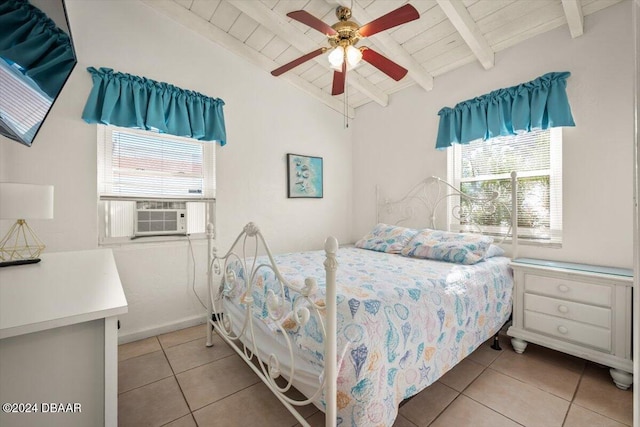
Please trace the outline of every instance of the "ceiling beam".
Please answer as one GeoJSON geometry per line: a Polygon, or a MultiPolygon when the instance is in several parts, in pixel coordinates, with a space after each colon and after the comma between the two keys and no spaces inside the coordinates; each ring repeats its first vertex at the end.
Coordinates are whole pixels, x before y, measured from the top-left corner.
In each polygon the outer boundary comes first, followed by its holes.
{"type": "Polygon", "coordinates": [[[464,5],[461,0],[436,0],[440,7],[479,61],[485,69],[489,69],[493,67],[495,63],[495,53],[481,32],[477,24],[473,19],[464,5]]]}
{"type": "Polygon", "coordinates": [[[562,4],[567,21],[570,31],[571,37],[574,38],[578,37],[582,35],[584,31],[584,17],[580,0],[562,0],[562,4]]]}
{"type": "MultiPolygon", "coordinates": [[[[189,10],[172,0],[141,0],[144,4],[206,38],[225,48],[233,53],[241,56],[266,71],[272,70],[280,66],[266,56],[256,51],[189,10]]],[[[345,109],[342,100],[334,97],[293,73],[289,73],[280,77],[338,112],[343,113],[345,109]]],[[[351,118],[355,118],[355,110],[351,107],[347,107],[347,115],[351,118]]]]}
{"type": "MultiPolygon", "coordinates": [[[[386,32],[381,32],[369,38],[375,41],[376,45],[380,48],[385,55],[407,69],[410,75],[416,83],[428,91],[433,90],[433,76],[419,63],[395,40],[386,32]]],[[[351,8],[353,18],[357,18],[360,24],[370,22],[379,17],[377,16],[372,16],[355,1],[347,0],[325,0],[328,4],[335,5],[340,5],[351,8]]]]}
{"type": "MultiPolygon", "coordinates": [[[[297,49],[304,53],[318,49],[318,43],[291,24],[286,17],[282,16],[270,9],[263,3],[259,1],[233,0],[226,0],[238,9],[286,41],[290,43],[297,49]]],[[[357,72],[351,71],[347,82],[352,85],[365,95],[383,107],[388,105],[388,95],[378,88],[372,83],[358,74],[357,72]]],[[[334,72],[325,56],[321,56],[314,58],[315,62],[319,64],[329,71],[334,72]]]]}

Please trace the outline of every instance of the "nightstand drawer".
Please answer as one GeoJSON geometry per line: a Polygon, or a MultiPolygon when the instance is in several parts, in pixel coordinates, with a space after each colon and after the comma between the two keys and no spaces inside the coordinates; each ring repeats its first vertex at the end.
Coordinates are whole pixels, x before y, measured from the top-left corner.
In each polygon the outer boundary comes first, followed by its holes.
{"type": "Polygon", "coordinates": [[[524,309],[527,310],[550,315],[593,325],[608,329],[611,329],[611,310],[607,308],[599,307],[547,297],[525,293],[524,298],[524,309]]]}
{"type": "Polygon", "coordinates": [[[548,315],[525,310],[524,315],[524,329],[540,332],[563,340],[575,342],[609,352],[611,349],[611,334],[610,330],[548,315]]]}
{"type": "Polygon", "coordinates": [[[608,286],[575,281],[556,277],[545,277],[532,274],[525,274],[524,292],[533,293],[579,302],[607,307],[611,307],[612,295],[612,289],[608,286]]]}

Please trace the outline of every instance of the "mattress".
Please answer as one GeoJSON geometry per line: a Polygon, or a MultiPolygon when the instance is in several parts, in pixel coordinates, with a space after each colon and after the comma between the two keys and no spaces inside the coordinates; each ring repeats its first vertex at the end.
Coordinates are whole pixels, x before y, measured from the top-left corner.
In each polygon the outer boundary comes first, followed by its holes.
{"type": "MultiPolygon", "coordinates": [[[[508,258],[502,257],[489,258],[474,265],[462,265],[407,257],[355,248],[343,248],[338,251],[337,290],[338,406],[338,424],[356,426],[392,425],[396,417],[399,403],[426,388],[498,331],[511,314],[513,281],[508,258]]],[[[250,306],[253,316],[255,342],[263,359],[269,354],[277,354],[283,374],[288,368],[289,351],[286,338],[290,340],[295,351],[296,380],[293,385],[309,397],[318,387],[324,362],[324,341],[321,322],[313,316],[302,327],[293,321],[293,306],[300,307],[305,304],[297,291],[281,288],[267,259],[258,257],[252,274],[246,271],[241,262],[229,263],[235,279],[222,282],[227,304],[237,304],[235,314],[240,314],[250,306]],[[269,302],[269,293],[278,295],[284,304],[279,309],[280,316],[275,320],[269,302]],[[247,274],[251,279],[251,286],[247,288],[247,274]]],[[[324,251],[274,255],[274,260],[282,276],[296,287],[302,287],[307,276],[317,278],[317,289],[309,298],[320,306],[324,305],[325,288],[324,251]]],[[[314,403],[321,409],[325,409],[321,394],[314,403]]],[[[227,307],[233,318],[234,309],[227,307]]],[[[253,341],[245,336],[245,343],[253,341]]]]}

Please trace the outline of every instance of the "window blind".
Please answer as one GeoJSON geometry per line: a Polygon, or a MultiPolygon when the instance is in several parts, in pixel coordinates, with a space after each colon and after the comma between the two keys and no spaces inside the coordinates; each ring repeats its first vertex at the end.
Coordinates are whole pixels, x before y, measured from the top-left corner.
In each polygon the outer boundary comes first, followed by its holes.
{"type": "Polygon", "coordinates": [[[509,212],[511,188],[510,171],[518,172],[518,222],[520,237],[553,242],[561,242],[562,220],[562,136],[560,127],[544,130],[538,130],[513,136],[499,137],[484,141],[480,140],[454,147],[454,168],[455,174],[454,181],[461,191],[474,197],[489,197],[495,190],[505,202],[505,208],[489,211],[477,208],[472,212],[467,204],[462,203],[463,218],[458,222],[462,226],[471,223],[481,224],[491,231],[501,234],[506,232],[510,223],[509,212]]]}
{"type": "Polygon", "coordinates": [[[15,64],[13,68],[1,58],[0,59],[0,103],[0,116],[8,128],[8,131],[25,140],[32,141],[43,119],[46,115],[53,101],[43,92],[39,90],[35,84],[30,85],[25,81],[28,79],[19,77],[15,74],[20,72],[15,64]],[[13,102],[19,98],[20,102],[13,102]]]}
{"type": "Polygon", "coordinates": [[[213,199],[215,195],[215,145],[173,136],[145,131],[136,131],[98,125],[99,131],[98,140],[102,142],[99,146],[98,161],[100,178],[99,193],[102,198],[165,198],[188,199],[213,199]]]}

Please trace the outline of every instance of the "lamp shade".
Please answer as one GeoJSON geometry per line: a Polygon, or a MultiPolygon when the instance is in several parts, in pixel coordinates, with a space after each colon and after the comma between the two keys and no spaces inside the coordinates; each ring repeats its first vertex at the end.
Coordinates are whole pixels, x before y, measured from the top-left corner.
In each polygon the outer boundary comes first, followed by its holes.
{"type": "Polygon", "coordinates": [[[51,185],[42,185],[15,183],[0,183],[0,219],[53,219],[53,205],[54,187],[51,185]]]}
{"type": "Polygon", "coordinates": [[[330,67],[341,72],[341,68],[344,61],[344,49],[342,46],[338,46],[332,50],[328,56],[328,59],[330,63],[330,67]]]}
{"type": "Polygon", "coordinates": [[[357,66],[362,59],[363,54],[362,53],[359,49],[351,45],[349,45],[346,50],[346,56],[348,64],[351,68],[353,68],[357,66]]]}

